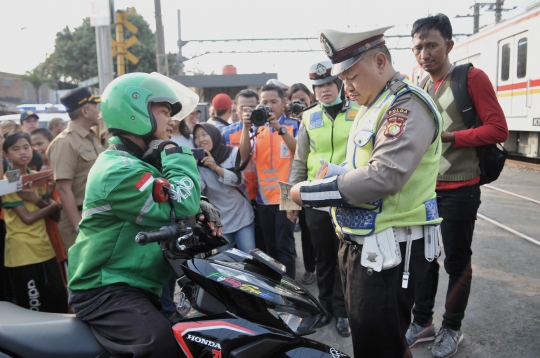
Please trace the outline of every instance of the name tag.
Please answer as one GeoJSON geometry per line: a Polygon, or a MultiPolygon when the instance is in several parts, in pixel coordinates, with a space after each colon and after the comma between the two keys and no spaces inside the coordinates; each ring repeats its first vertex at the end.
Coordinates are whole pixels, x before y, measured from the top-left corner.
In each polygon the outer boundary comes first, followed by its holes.
{"type": "Polygon", "coordinates": [[[309,129],[311,130],[317,128],[323,127],[324,123],[323,124],[322,112],[318,111],[320,112],[315,112],[311,114],[310,118],[309,129]]]}
{"type": "Polygon", "coordinates": [[[80,150],[82,152],[92,152],[92,149],[91,148],[87,148],[81,147],[80,150]]]}
{"type": "Polygon", "coordinates": [[[290,158],[290,151],[285,142],[282,141],[281,143],[280,152],[280,157],[283,158],[290,158]]]}

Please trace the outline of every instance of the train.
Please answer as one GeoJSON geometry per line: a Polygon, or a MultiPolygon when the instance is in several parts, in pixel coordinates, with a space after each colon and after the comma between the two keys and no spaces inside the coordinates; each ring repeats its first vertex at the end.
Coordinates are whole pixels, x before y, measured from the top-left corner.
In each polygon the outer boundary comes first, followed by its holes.
{"type": "MultiPolygon", "coordinates": [[[[457,42],[450,54],[450,61],[456,65],[471,63],[485,72],[493,84],[497,97],[506,117],[510,133],[509,138],[503,145],[512,155],[539,159],[540,113],[540,1],[528,7],[523,13],[485,28],[479,32],[457,42]]],[[[413,70],[413,81],[418,84],[426,74],[418,65],[413,70]]]]}

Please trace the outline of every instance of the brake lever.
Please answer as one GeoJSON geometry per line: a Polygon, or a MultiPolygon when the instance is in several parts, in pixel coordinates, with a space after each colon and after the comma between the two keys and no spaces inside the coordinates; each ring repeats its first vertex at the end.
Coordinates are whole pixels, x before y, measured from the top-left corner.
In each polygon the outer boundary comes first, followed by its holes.
{"type": "Polygon", "coordinates": [[[187,246],[190,243],[188,242],[184,242],[187,241],[193,236],[193,232],[191,228],[188,228],[189,231],[185,234],[177,239],[176,244],[176,248],[181,251],[182,251],[186,250],[187,246]]]}

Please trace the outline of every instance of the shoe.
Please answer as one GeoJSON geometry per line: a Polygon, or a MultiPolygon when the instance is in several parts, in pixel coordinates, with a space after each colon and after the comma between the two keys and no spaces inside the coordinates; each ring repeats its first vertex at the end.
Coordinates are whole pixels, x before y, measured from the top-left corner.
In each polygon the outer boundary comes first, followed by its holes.
{"type": "Polygon", "coordinates": [[[344,317],[346,318],[337,318],[336,323],[336,328],[339,334],[343,337],[348,337],[351,335],[351,331],[349,323],[348,318],[344,317]]]}
{"type": "Polygon", "coordinates": [[[170,315],[167,317],[169,321],[170,321],[173,326],[177,323],[183,320],[184,319],[179,313],[175,311],[175,312],[170,315]]]}
{"type": "Polygon", "coordinates": [[[435,358],[444,358],[453,356],[457,352],[459,343],[463,340],[463,335],[461,329],[456,331],[454,330],[442,327],[440,330],[432,349],[432,352],[435,358]]]}
{"type": "Polygon", "coordinates": [[[327,316],[323,316],[320,321],[319,321],[315,327],[316,328],[321,328],[327,325],[331,322],[333,316],[331,315],[325,315],[327,316]]]}
{"type": "Polygon", "coordinates": [[[313,283],[315,279],[315,276],[313,272],[308,272],[307,270],[304,274],[302,281],[303,283],[308,285],[313,283]]]}
{"type": "Polygon", "coordinates": [[[405,335],[409,348],[413,347],[416,343],[429,341],[433,341],[435,338],[435,331],[433,323],[427,327],[423,327],[413,322],[409,327],[405,335]]]}

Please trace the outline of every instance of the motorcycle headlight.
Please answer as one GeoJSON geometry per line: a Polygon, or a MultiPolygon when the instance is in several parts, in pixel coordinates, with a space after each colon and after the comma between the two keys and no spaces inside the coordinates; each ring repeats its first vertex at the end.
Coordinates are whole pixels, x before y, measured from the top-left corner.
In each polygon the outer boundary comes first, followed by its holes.
{"type": "Polygon", "coordinates": [[[318,315],[312,316],[311,315],[304,317],[300,317],[301,312],[290,312],[281,308],[275,307],[275,312],[288,326],[292,331],[299,335],[310,334],[314,332],[313,327],[318,320],[318,315]]]}

